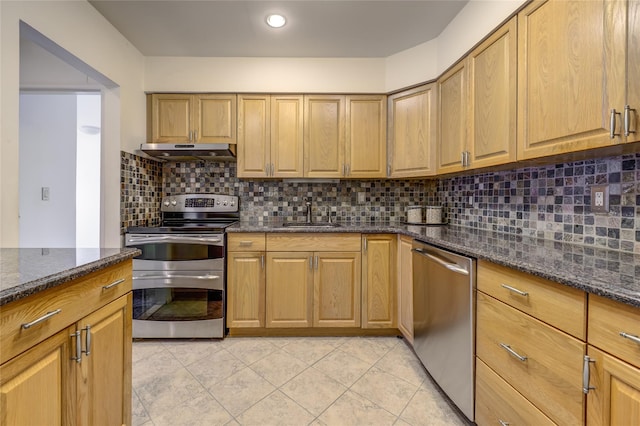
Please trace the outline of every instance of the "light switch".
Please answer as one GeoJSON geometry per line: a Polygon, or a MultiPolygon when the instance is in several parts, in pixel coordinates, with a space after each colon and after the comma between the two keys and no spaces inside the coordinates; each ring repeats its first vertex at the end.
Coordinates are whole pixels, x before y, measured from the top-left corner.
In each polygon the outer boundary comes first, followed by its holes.
{"type": "Polygon", "coordinates": [[[48,187],[42,187],[41,190],[41,195],[42,201],[49,201],[50,197],[50,188],[48,187]]]}
{"type": "Polygon", "coordinates": [[[608,185],[595,185],[591,187],[591,209],[593,213],[609,213],[609,190],[608,185]]]}
{"type": "Polygon", "coordinates": [[[357,196],[358,204],[364,204],[366,201],[366,196],[365,192],[358,192],[357,196]]]}

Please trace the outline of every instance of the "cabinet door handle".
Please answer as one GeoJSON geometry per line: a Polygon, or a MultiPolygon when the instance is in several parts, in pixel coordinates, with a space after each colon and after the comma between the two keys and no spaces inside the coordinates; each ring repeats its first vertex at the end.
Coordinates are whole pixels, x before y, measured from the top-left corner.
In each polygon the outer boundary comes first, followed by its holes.
{"type": "Polygon", "coordinates": [[[54,316],[60,313],[61,313],[61,309],[56,309],[58,310],[51,311],[40,317],[28,323],[21,324],[21,328],[26,330],[27,329],[31,328],[31,327],[49,319],[54,316]]]}
{"type": "Polygon", "coordinates": [[[346,166],[346,164],[343,164],[343,168],[342,175],[345,176],[347,175],[346,166]]]}
{"type": "Polygon", "coordinates": [[[315,263],[314,267],[315,265],[315,270],[318,270],[318,257],[316,254],[314,262],[315,263]]]}
{"type": "Polygon", "coordinates": [[[196,129],[194,132],[194,141],[197,141],[198,137],[198,132],[196,129]]]}
{"type": "Polygon", "coordinates": [[[313,270],[313,256],[309,256],[309,268],[312,272],[313,270]]]}
{"type": "Polygon", "coordinates": [[[347,164],[346,167],[346,174],[348,177],[351,173],[350,168],[350,164],[347,164]]]}
{"type": "Polygon", "coordinates": [[[76,356],[71,358],[73,360],[77,362],[77,363],[81,363],[82,359],[81,338],[81,331],[79,330],[69,336],[73,339],[74,338],[75,338],[76,350],[76,356]]]}
{"type": "Polygon", "coordinates": [[[625,332],[620,332],[619,335],[624,338],[628,339],[634,342],[635,343],[640,344],[640,337],[639,337],[635,335],[629,334],[625,332]]]}
{"type": "Polygon", "coordinates": [[[465,151],[462,151],[461,154],[461,164],[464,168],[465,164],[465,151]]]}
{"type": "Polygon", "coordinates": [[[85,339],[85,350],[81,350],[81,352],[86,354],[86,356],[89,356],[91,352],[91,327],[92,326],[88,325],[83,329],[79,331],[80,334],[82,330],[86,332],[85,339]]]}
{"type": "Polygon", "coordinates": [[[503,348],[511,355],[521,361],[524,362],[529,358],[527,357],[519,354],[510,347],[511,346],[503,343],[498,344],[503,348]]]}
{"type": "Polygon", "coordinates": [[[367,237],[364,237],[363,242],[363,252],[366,253],[368,248],[368,241],[367,237]]]}
{"type": "Polygon", "coordinates": [[[263,271],[265,268],[265,256],[263,255],[261,255],[261,267],[263,271]]]}
{"type": "Polygon", "coordinates": [[[616,123],[616,116],[622,114],[613,109],[611,109],[610,118],[610,139],[614,139],[616,136],[620,136],[620,133],[615,133],[616,123]]]}
{"type": "Polygon", "coordinates": [[[502,287],[512,292],[524,297],[528,296],[528,292],[522,291],[518,289],[503,283],[501,286],[502,287]]]}
{"type": "Polygon", "coordinates": [[[508,422],[500,419],[498,420],[501,426],[508,426],[511,424],[508,422]]]}
{"type": "Polygon", "coordinates": [[[115,281],[110,284],[106,285],[102,287],[103,290],[107,290],[112,288],[126,281],[126,279],[120,279],[115,281]]]}
{"type": "Polygon", "coordinates": [[[631,115],[631,111],[636,112],[636,109],[632,109],[629,105],[625,105],[624,112],[624,135],[628,137],[630,134],[634,134],[637,132],[630,130],[631,115]]]}
{"type": "Polygon", "coordinates": [[[389,165],[391,164],[387,165],[387,177],[390,177],[391,175],[391,165],[389,165]]]}
{"type": "Polygon", "coordinates": [[[271,168],[270,163],[266,163],[265,166],[265,172],[266,176],[270,176],[270,174],[271,168]]]}
{"type": "Polygon", "coordinates": [[[592,359],[587,355],[584,356],[583,371],[583,392],[584,394],[588,394],[590,390],[592,390],[596,388],[594,387],[589,385],[590,381],[590,363],[595,363],[596,361],[592,359]]]}

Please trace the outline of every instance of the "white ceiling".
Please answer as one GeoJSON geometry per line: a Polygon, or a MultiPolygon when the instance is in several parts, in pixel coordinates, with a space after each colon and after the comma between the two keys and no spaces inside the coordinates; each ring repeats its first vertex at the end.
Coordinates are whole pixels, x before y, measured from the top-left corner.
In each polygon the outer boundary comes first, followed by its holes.
{"type": "Polygon", "coordinates": [[[373,0],[356,0],[344,1],[326,0],[278,1],[204,0],[88,0],[103,15],[145,56],[230,57],[386,57],[436,38],[469,0],[373,0]],[[288,21],[284,28],[272,29],[265,25],[266,14],[275,12],[285,15],[288,21]]]}

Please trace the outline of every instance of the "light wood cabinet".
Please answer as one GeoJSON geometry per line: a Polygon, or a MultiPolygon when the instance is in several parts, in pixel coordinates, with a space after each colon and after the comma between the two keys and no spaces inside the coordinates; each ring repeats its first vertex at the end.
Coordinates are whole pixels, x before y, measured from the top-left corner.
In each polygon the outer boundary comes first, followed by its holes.
{"type": "Polygon", "coordinates": [[[308,177],[339,178],[344,175],[345,135],[345,95],[304,95],[304,175],[308,177]]]}
{"type": "Polygon", "coordinates": [[[516,49],[517,45],[516,32],[516,17],[512,19],[492,34],[469,54],[466,58],[455,65],[438,79],[438,173],[450,173],[472,168],[477,168],[509,163],[516,160],[516,49]]]}
{"type": "Polygon", "coordinates": [[[313,252],[267,252],[266,291],[266,327],[292,328],[297,327],[311,327],[313,323],[313,252]]]}
{"type": "Polygon", "coordinates": [[[397,298],[398,316],[398,328],[406,339],[413,345],[413,263],[412,246],[413,242],[412,238],[404,236],[398,236],[398,294],[397,298]]]}
{"type": "Polygon", "coordinates": [[[0,313],[2,326],[2,363],[0,367],[0,424],[128,424],[131,418],[131,305],[131,260],[121,263],[23,299],[5,305],[0,313]],[[21,326],[59,308],[58,313],[27,328],[21,326]]]}
{"type": "Polygon", "coordinates": [[[266,280],[265,269],[265,252],[229,252],[227,256],[227,326],[231,328],[260,327],[265,327],[265,284],[266,280]]]}
{"type": "Polygon", "coordinates": [[[466,162],[462,157],[466,150],[467,132],[467,95],[468,89],[467,62],[463,59],[440,77],[437,82],[438,90],[438,106],[437,167],[438,173],[455,172],[461,170],[466,166],[466,162]]]}
{"type": "Polygon", "coordinates": [[[362,267],[362,328],[396,328],[396,236],[387,234],[367,234],[362,236],[362,250],[363,254],[362,267]]]}
{"type": "Polygon", "coordinates": [[[257,95],[238,95],[238,177],[303,177],[303,96],[257,95]]]}
{"type": "Polygon", "coordinates": [[[361,287],[361,257],[359,252],[320,252],[314,254],[314,308],[313,323],[314,327],[360,327],[361,287]]]}
{"type": "Polygon", "coordinates": [[[437,85],[429,84],[391,95],[388,99],[388,127],[389,177],[422,177],[434,175],[436,171],[436,165],[437,95],[437,85]]]}
{"type": "MultiPolygon", "coordinates": [[[[624,141],[620,116],[615,112],[622,113],[625,106],[626,65],[627,47],[626,33],[627,6],[637,10],[636,2],[616,1],[581,1],[550,0],[533,2],[518,13],[518,159],[529,159],[613,145],[624,141]],[[610,128],[612,109],[614,109],[615,129],[610,128]]],[[[631,43],[633,49],[639,49],[631,43]]]]}
{"type": "Polygon", "coordinates": [[[147,137],[151,143],[236,143],[236,94],[149,94],[147,98],[147,108],[148,114],[147,137]]]}
{"type": "Polygon", "coordinates": [[[346,131],[344,176],[352,178],[380,178],[386,176],[386,154],[387,150],[386,135],[387,130],[386,125],[386,95],[348,95],[346,99],[346,131]]]}

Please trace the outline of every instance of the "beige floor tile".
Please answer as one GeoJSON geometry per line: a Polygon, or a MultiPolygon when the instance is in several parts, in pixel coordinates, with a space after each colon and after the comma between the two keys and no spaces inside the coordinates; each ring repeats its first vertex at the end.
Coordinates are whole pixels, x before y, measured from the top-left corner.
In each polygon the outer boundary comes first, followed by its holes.
{"type": "Polygon", "coordinates": [[[208,340],[172,340],[165,342],[165,348],[177,359],[185,366],[215,353],[223,349],[223,345],[221,340],[208,340]]]}
{"type": "Polygon", "coordinates": [[[307,368],[307,364],[278,348],[277,350],[251,365],[250,368],[266,379],[275,386],[279,387],[303,371],[307,368]]]}
{"type": "Polygon", "coordinates": [[[281,389],[285,394],[306,409],[315,416],[319,415],[328,407],[338,399],[347,389],[346,387],[315,368],[311,367],[300,374],[284,385],[281,389]]]}
{"type": "Polygon", "coordinates": [[[200,393],[207,392],[203,387],[184,367],[171,373],[163,375],[159,375],[148,381],[142,386],[134,388],[151,419],[168,411],[183,407],[182,404],[200,393]]]}
{"type": "Polygon", "coordinates": [[[372,365],[378,361],[398,343],[399,339],[392,337],[358,337],[349,340],[339,347],[342,351],[358,358],[372,365]]]}
{"type": "Polygon", "coordinates": [[[233,375],[243,369],[248,368],[245,364],[227,351],[225,348],[217,352],[190,364],[187,368],[194,376],[206,389],[211,390],[219,382],[233,375]]]}
{"type": "Polygon", "coordinates": [[[215,386],[210,389],[211,394],[215,397],[217,401],[235,417],[239,415],[247,409],[275,390],[275,387],[266,380],[249,368],[245,368],[224,380],[220,382],[215,386]]]}
{"type": "Polygon", "coordinates": [[[231,342],[224,348],[246,364],[249,365],[265,357],[276,350],[277,350],[277,346],[267,340],[251,338],[235,338],[231,339],[226,339],[231,342]]]}
{"type": "Polygon", "coordinates": [[[285,426],[290,425],[294,426],[301,425],[307,425],[314,420],[313,416],[280,391],[275,391],[254,405],[235,419],[242,425],[253,426],[285,426]]]}
{"type": "Polygon", "coordinates": [[[155,353],[165,351],[166,349],[162,341],[156,340],[141,340],[134,343],[132,350],[132,362],[136,362],[145,359],[155,353]]]}
{"type": "Polygon", "coordinates": [[[202,426],[223,425],[232,420],[233,418],[230,413],[223,408],[209,393],[203,392],[185,401],[181,406],[179,410],[174,409],[167,411],[160,415],[152,417],[153,422],[155,426],[202,426]]]}
{"type": "Polygon", "coordinates": [[[413,426],[411,425],[402,419],[400,418],[398,418],[396,422],[395,421],[394,426],[413,426]]]}
{"type": "Polygon", "coordinates": [[[323,372],[335,380],[348,387],[354,383],[368,371],[370,364],[356,357],[344,352],[338,348],[316,363],[314,367],[323,372]]]}
{"type": "Polygon", "coordinates": [[[132,393],[132,426],[140,426],[150,421],[150,418],[144,406],[140,400],[136,392],[134,390],[132,393]]]}
{"type": "Polygon", "coordinates": [[[411,400],[403,412],[401,413],[400,418],[412,426],[430,425],[437,426],[464,426],[466,423],[461,420],[458,415],[439,394],[435,389],[427,391],[425,387],[421,387],[411,400]]]}
{"type": "Polygon", "coordinates": [[[299,339],[291,342],[284,346],[283,350],[304,362],[308,365],[312,365],[324,357],[336,348],[335,342],[332,340],[324,340],[320,338],[316,341],[315,338],[308,338],[304,339],[299,339]]]}
{"type": "Polygon", "coordinates": [[[391,413],[397,416],[401,413],[419,388],[419,385],[414,385],[374,367],[368,371],[365,375],[352,386],[351,390],[377,404],[391,413]]]}
{"type": "Polygon", "coordinates": [[[164,347],[162,350],[152,353],[143,359],[136,361],[132,366],[132,383],[134,388],[139,387],[154,379],[159,376],[169,374],[185,367],[168,351],[164,347]]]}
{"type": "Polygon", "coordinates": [[[377,362],[375,366],[385,372],[391,374],[417,386],[421,385],[423,381],[428,377],[421,363],[411,351],[403,344],[399,344],[390,351],[377,362]]]}
{"type": "Polygon", "coordinates": [[[373,426],[392,425],[396,420],[396,416],[388,412],[376,404],[351,391],[347,391],[317,419],[323,424],[330,426],[336,425],[345,426],[357,426],[366,425],[373,426]]]}

